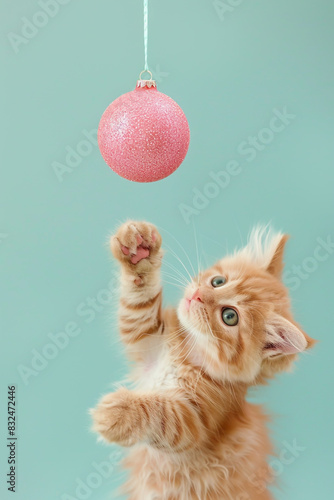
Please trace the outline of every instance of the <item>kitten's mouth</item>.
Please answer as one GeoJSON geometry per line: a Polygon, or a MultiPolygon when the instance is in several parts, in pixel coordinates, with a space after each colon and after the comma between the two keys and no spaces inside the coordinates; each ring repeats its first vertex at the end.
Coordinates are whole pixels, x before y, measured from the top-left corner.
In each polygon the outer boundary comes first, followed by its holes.
{"type": "Polygon", "coordinates": [[[278,346],[272,343],[267,343],[264,347],[265,350],[275,350],[277,347],[278,346]]]}

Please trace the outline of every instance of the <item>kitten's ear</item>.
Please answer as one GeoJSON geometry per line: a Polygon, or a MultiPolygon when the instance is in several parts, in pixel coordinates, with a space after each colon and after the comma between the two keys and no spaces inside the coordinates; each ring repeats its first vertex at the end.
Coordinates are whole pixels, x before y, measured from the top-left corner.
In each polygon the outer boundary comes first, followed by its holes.
{"type": "Polygon", "coordinates": [[[280,355],[296,354],[305,350],[313,346],[315,341],[306,335],[304,332],[291,322],[280,315],[274,313],[270,318],[266,325],[266,333],[265,344],[263,350],[263,358],[271,358],[280,355]]]}
{"type": "Polygon", "coordinates": [[[267,271],[274,276],[278,278],[280,278],[281,277],[284,265],[284,251],[287,240],[288,242],[289,236],[287,235],[283,235],[279,241],[275,249],[275,251],[268,266],[267,267],[267,271]]]}

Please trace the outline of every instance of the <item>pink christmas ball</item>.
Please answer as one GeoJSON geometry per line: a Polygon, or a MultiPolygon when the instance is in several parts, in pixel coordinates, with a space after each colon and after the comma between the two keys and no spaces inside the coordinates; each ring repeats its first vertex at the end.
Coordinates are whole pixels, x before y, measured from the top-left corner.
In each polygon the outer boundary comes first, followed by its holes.
{"type": "Polygon", "coordinates": [[[98,142],[101,153],[106,163],[119,175],[129,180],[139,182],[151,182],[163,179],[175,171],[185,158],[188,149],[190,138],[189,126],[184,113],[174,100],[157,90],[154,81],[138,80],[136,89],[121,96],[111,103],[105,111],[100,122],[98,132],[98,142]]]}

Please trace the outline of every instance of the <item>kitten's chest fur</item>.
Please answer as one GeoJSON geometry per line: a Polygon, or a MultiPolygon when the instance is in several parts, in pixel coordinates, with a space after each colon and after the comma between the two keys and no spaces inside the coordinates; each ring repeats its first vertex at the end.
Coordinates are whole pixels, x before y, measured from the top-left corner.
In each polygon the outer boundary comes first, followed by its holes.
{"type": "Polygon", "coordinates": [[[178,377],[179,373],[179,369],[174,363],[170,352],[168,346],[158,346],[147,355],[141,367],[137,370],[135,375],[137,387],[142,390],[153,391],[168,389],[173,389],[179,387],[179,382],[178,377]]]}
{"type": "MultiPolygon", "coordinates": [[[[188,452],[176,453],[159,450],[144,442],[133,447],[124,465],[133,471],[132,477],[127,484],[127,491],[130,495],[131,500],[165,500],[176,499],[231,500],[242,499],[241,492],[237,485],[245,485],[251,477],[257,477],[260,472],[265,478],[268,474],[265,457],[272,450],[265,429],[265,420],[259,408],[245,403],[243,418],[241,422],[233,415],[222,432],[218,424],[210,445],[206,444],[188,452]]],[[[167,341],[166,336],[151,343],[134,374],[134,381],[137,388],[142,391],[155,392],[178,389],[196,399],[198,394],[208,401],[215,395],[214,407],[223,413],[226,403],[223,398],[224,390],[216,392],[219,386],[197,368],[183,362],[175,357],[175,343],[167,341]]],[[[265,500],[271,499],[269,492],[261,486],[260,492],[254,485],[250,484],[250,499],[265,500]]],[[[206,409],[206,419],[212,418],[212,412],[206,409]]],[[[231,396],[235,397],[235,391],[231,396]]]]}

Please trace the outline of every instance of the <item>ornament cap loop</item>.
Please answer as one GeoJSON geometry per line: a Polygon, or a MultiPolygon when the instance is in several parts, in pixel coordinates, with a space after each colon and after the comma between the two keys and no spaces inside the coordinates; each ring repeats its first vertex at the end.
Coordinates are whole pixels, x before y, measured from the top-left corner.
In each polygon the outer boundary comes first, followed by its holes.
{"type": "Polygon", "coordinates": [[[150,76],[150,80],[153,80],[152,76],[153,76],[151,71],[147,69],[145,69],[141,71],[139,75],[139,80],[142,80],[142,76],[144,73],[148,73],[150,76]]]}
{"type": "Polygon", "coordinates": [[[152,87],[156,87],[156,82],[152,77],[152,72],[147,69],[145,69],[139,74],[139,78],[137,81],[136,87],[138,88],[142,88],[146,87],[150,88],[152,87]],[[148,73],[150,77],[150,79],[143,79],[142,76],[144,73],[148,73]]]}

